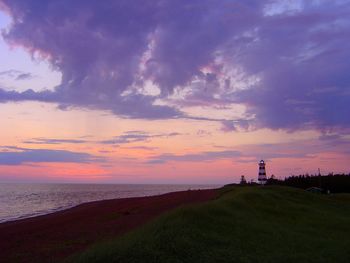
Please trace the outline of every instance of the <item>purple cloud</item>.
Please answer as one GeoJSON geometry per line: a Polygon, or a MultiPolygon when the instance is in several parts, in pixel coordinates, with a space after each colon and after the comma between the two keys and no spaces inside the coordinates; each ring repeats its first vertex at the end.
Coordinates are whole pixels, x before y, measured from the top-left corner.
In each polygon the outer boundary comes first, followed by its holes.
{"type": "Polygon", "coordinates": [[[23,143],[28,144],[56,144],[54,145],[61,144],[67,144],[65,143],[72,144],[81,144],[89,142],[90,141],[78,139],[65,139],[47,138],[34,138],[30,140],[23,141],[23,143]]]}
{"type": "Polygon", "coordinates": [[[141,131],[128,131],[121,135],[113,137],[112,139],[100,141],[100,143],[104,144],[119,145],[132,143],[137,142],[146,142],[153,138],[165,138],[177,136],[182,134],[176,132],[168,133],[156,134],[152,134],[141,131]]]}
{"type": "Polygon", "coordinates": [[[6,91],[2,89],[0,89],[0,102],[17,101],[27,101],[25,100],[32,101],[55,102],[59,102],[60,100],[55,92],[50,91],[46,90],[44,91],[36,92],[33,90],[29,89],[23,92],[11,91],[6,91]]]}
{"type": "Polygon", "coordinates": [[[249,89],[233,93],[232,99],[248,106],[248,111],[255,116],[255,126],[289,130],[315,128],[325,131],[334,128],[350,128],[349,108],[350,98],[350,79],[349,75],[350,63],[346,58],[350,56],[350,51],[346,44],[350,39],[349,33],[350,27],[350,3],[346,1],[320,1],[316,4],[306,0],[303,5],[303,9],[298,12],[286,15],[278,15],[265,18],[254,37],[259,39],[253,44],[245,46],[244,51],[238,50],[231,53],[237,56],[240,65],[244,68],[246,73],[258,75],[259,80],[255,86],[249,89]]]}
{"type": "Polygon", "coordinates": [[[153,151],[157,149],[158,149],[158,147],[154,147],[142,146],[131,146],[129,147],[125,147],[128,149],[142,150],[149,151],[153,151]]]}
{"type": "Polygon", "coordinates": [[[11,69],[12,70],[8,70],[0,72],[0,78],[2,77],[6,77],[17,80],[23,80],[32,79],[34,76],[30,73],[17,70],[11,69]]]}
{"type": "Polygon", "coordinates": [[[32,79],[33,77],[34,76],[30,73],[23,73],[19,74],[16,78],[16,80],[23,80],[32,79]]]}
{"type": "Polygon", "coordinates": [[[242,104],[246,106],[246,116],[249,122],[234,124],[223,120],[223,130],[268,128],[292,130],[299,129],[317,129],[326,132],[333,129],[349,129],[350,75],[350,49],[346,47],[350,40],[350,3],[346,1],[300,1],[300,5],[292,5],[290,1],[253,0],[249,1],[176,0],[134,1],[104,1],[80,0],[74,1],[0,0],[14,19],[13,26],[3,35],[8,42],[23,46],[31,52],[41,54],[63,75],[62,82],[54,91],[35,92],[31,90],[20,93],[0,90],[0,102],[27,100],[33,100],[59,103],[61,108],[74,107],[85,107],[108,110],[123,117],[152,119],[183,118],[189,117],[180,110],[180,106],[227,105],[242,104]],[[149,95],[143,91],[150,82],[160,90],[160,95],[149,95]],[[183,96],[175,100],[169,97],[180,91],[186,91],[183,96]],[[167,105],[159,103],[159,99],[173,103],[167,105]]]}
{"type": "Polygon", "coordinates": [[[29,149],[13,147],[5,147],[6,150],[0,151],[0,165],[20,165],[26,163],[40,163],[44,162],[65,163],[88,163],[93,162],[98,160],[103,161],[104,160],[100,157],[93,156],[87,153],[75,152],[63,150],[37,149],[29,149]]]}

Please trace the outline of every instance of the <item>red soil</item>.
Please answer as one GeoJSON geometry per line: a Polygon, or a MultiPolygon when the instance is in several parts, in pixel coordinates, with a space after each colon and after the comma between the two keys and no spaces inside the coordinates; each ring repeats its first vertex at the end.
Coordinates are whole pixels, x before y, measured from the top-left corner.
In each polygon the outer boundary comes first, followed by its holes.
{"type": "Polygon", "coordinates": [[[4,223],[0,224],[0,262],[57,262],[74,253],[82,250],[88,246],[96,242],[109,239],[118,236],[147,222],[164,212],[168,210],[182,205],[206,201],[214,198],[216,195],[216,190],[198,190],[194,191],[186,191],[170,193],[158,196],[109,200],[86,203],[70,209],[42,216],[4,223]]]}

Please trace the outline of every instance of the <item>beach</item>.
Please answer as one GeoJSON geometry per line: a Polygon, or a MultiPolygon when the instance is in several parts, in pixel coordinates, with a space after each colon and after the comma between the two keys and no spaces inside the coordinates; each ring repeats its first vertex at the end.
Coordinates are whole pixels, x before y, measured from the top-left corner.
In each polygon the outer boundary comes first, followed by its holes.
{"type": "Polygon", "coordinates": [[[68,256],[80,251],[92,244],[116,237],[145,224],[154,218],[163,213],[174,208],[184,205],[202,202],[216,198],[216,189],[209,189],[207,190],[192,190],[169,193],[157,196],[128,198],[100,201],[93,202],[82,204],[72,208],[54,213],[0,224],[0,262],[59,262],[68,256]]]}

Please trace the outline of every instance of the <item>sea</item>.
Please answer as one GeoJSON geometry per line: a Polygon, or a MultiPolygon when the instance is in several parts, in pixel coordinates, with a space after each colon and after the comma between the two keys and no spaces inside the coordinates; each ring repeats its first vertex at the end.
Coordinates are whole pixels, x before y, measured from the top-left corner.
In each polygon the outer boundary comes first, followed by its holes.
{"type": "Polygon", "coordinates": [[[0,183],[0,223],[47,214],[76,206],[83,203],[94,201],[121,198],[149,196],[162,194],[170,192],[188,190],[217,188],[220,185],[158,185],[149,184],[145,185],[137,184],[36,184],[0,183]]]}

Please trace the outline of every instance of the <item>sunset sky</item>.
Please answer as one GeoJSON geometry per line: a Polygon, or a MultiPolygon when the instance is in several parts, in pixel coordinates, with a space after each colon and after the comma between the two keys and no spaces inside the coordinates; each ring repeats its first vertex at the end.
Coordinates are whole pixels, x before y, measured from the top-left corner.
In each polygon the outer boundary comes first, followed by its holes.
{"type": "Polygon", "coordinates": [[[0,0],[0,108],[1,112],[0,137],[0,182],[170,183],[208,183],[221,184],[239,181],[241,175],[257,181],[258,161],[263,158],[267,164],[267,174],[282,178],[294,174],[323,172],[350,173],[350,0],[140,0],[39,0],[0,0]]]}

